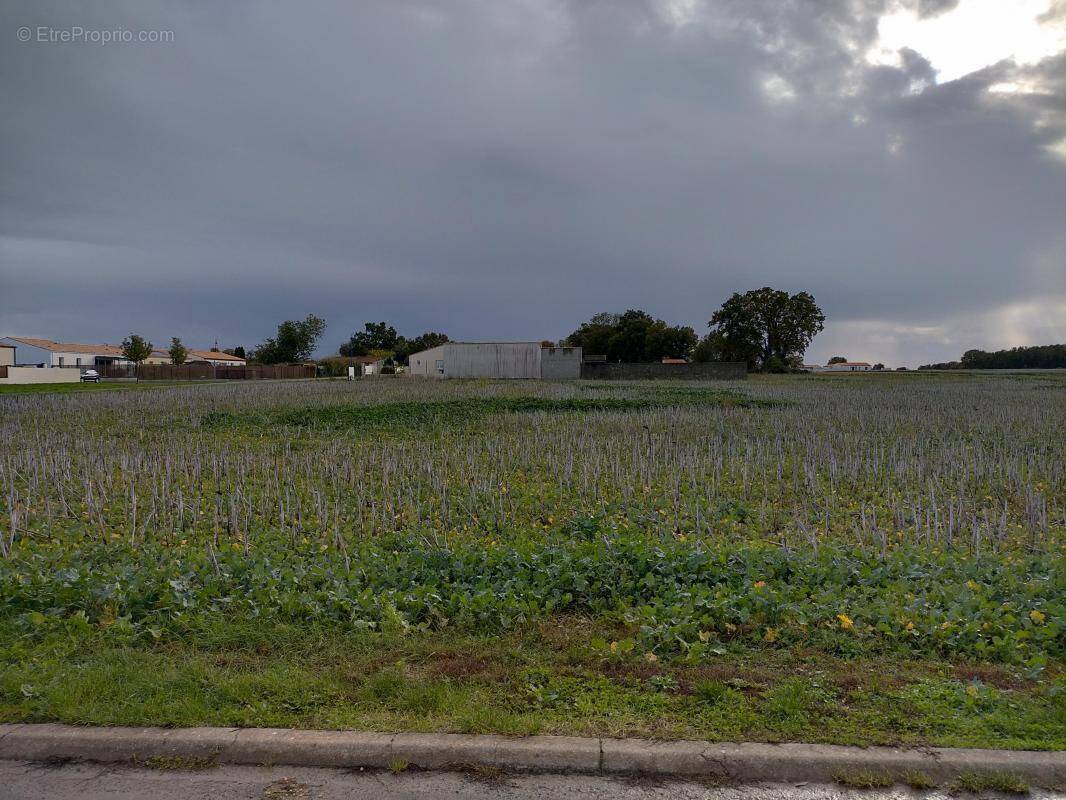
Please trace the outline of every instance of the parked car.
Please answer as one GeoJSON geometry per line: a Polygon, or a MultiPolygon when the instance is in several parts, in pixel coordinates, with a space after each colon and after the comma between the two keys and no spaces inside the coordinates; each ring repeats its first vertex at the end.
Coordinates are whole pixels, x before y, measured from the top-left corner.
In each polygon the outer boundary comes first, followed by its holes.
{"type": "Polygon", "coordinates": [[[90,369],[81,374],[80,379],[83,382],[95,382],[99,383],[100,379],[99,373],[95,369],[90,369]]]}

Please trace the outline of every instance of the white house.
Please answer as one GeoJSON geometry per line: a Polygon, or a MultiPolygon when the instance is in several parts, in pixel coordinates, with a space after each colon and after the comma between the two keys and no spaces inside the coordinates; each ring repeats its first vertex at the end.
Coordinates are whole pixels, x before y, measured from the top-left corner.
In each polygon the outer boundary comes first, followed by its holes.
{"type": "Polygon", "coordinates": [[[826,365],[818,368],[818,372],[863,372],[872,370],[872,365],[867,362],[856,362],[846,361],[826,365]]]}
{"type": "MultiPolygon", "coordinates": [[[[14,364],[50,367],[79,367],[86,368],[103,365],[132,363],[125,358],[120,345],[71,343],[56,342],[47,339],[24,337],[0,337],[0,347],[6,346],[15,348],[14,364]]],[[[215,366],[244,366],[247,362],[243,358],[217,351],[188,348],[187,361],[205,361],[215,366]]],[[[170,364],[170,356],[166,350],[155,349],[144,363],[151,364],[170,364]]]]}
{"type": "Polygon", "coordinates": [[[0,367],[5,366],[14,366],[16,362],[15,361],[16,347],[11,344],[0,343],[0,367]]]}
{"type": "Polygon", "coordinates": [[[25,337],[0,337],[0,345],[8,345],[15,348],[15,364],[31,366],[42,365],[46,367],[89,367],[107,364],[129,363],[122,353],[121,346],[102,344],[62,343],[46,339],[25,337]]]}

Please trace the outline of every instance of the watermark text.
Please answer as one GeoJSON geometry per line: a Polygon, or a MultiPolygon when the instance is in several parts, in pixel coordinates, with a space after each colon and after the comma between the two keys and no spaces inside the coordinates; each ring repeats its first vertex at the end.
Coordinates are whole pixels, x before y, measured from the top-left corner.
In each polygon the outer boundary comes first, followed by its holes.
{"type": "Polygon", "coordinates": [[[173,30],[149,29],[136,30],[125,28],[104,29],[73,26],[63,28],[48,26],[22,26],[17,29],[17,40],[24,43],[105,45],[118,44],[149,44],[172,43],[175,39],[173,30]]]}

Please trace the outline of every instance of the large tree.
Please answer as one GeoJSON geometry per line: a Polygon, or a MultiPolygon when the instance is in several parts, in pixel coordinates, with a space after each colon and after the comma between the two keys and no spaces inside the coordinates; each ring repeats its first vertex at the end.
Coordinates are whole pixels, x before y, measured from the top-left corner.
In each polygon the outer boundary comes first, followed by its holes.
{"type": "Polygon", "coordinates": [[[709,325],[716,355],[725,360],[745,360],[752,370],[778,371],[795,367],[812,340],[823,329],[825,317],[812,295],[804,291],[791,295],[784,291],[764,287],[743,293],[734,293],[711,318],[709,325]]]}
{"type": "Polygon", "coordinates": [[[251,357],[254,362],[267,364],[302,362],[310,360],[318,341],[326,329],[326,321],[312,314],[305,319],[285,321],[278,326],[276,337],[268,339],[253,350],[251,357]]]}
{"type": "Polygon", "coordinates": [[[364,330],[354,333],[347,342],[340,346],[339,353],[343,356],[356,356],[365,355],[376,350],[394,352],[403,339],[397,332],[396,329],[385,322],[364,322],[364,330]]]}
{"type": "Polygon", "coordinates": [[[685,326],[671,326],[643,311],[631,309],[622,314],[610,313],[597,314],[571,334],[566,341],[570,346],[580,346],[586,354],[606,355],[609,361],[636,362],[658,361],[665,357],[689,357],[698,340],[693,328],[685,326]]]}
{"type": "Polygon", "coordinates": [[[605,312],[594,315],[589,321],[584,323],[565,340],[568,345],[582,347],[586,354],[607,355],[611,345],[611,340],[619,323],[620,314],[605,312]]]}
{"type": "Polygon", "coordinates": [[[399,334],[395,328],[383,321],[378,323],[370,322],[364,323],[364,330],[354,333],[347,342],[343,343],[339,348],[340,355],[347,357],[370,355],[387,355],[387,363],[393,362],[406,364],[410,354],[438,346],[449,341],[449,337],[443,333],[428,331],[416,337],[409,339],[399,334]]]}
{"type": "Polygon", "coordinates": [[[124,340],[122,344],[122,352],[124,357],[135,364],[139,364],[152,355],[153,348],[153,344],[140,335],[131,333],[129,337],[124,340]]]}

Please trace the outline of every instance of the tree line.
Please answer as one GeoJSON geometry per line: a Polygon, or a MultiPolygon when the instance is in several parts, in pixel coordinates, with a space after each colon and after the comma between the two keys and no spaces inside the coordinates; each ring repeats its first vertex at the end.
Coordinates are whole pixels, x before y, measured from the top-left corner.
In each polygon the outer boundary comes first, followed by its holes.
{"type": "Polygon", "coordinates": [[[1018,347],[990,352],[977,349],[966,350],[959,361],[933,363],[919,366],[919,370],[993,369],[1041,369],[1066,368],[1066,343],[1038,346],[1018,347]]]}
{"type": "Polygon", "coordinates": [[[792,294],[766,287],[742,293],[735,293],[715,312],[707,323],[708,331],[701,339],[689,326],[671,326],[641,310],[630,310],[622,314],[600,313],[574,331],[563,343],[581,347],[586,354],[605,355],[609,361],[634,362],[658,361],[664,358],[678,358],[700,362],[719,361],[744,361],[750,371],[785,372],[797,370],[801,367],[803,353],[824,326],[825,317],[812,295],[806,292],[792,294]]]}
{"type": "MultiPolygon", "coordinates": [[[[655,362],[669,357],[695,361],[744,361],[750,371],[785,372],[800,370],[804,351],[824,326],[825,316],[809,292],[790,294],[767,286],[742,293],[735,293],[709,318],[707,333],[700,337],[691,326],[673,326],[640,309],[596,314],[557,344],[582,347],[586,355],[602,355],[612,362],[655,362]]],[[[411,337],[402,336],[393,326],[383,322],[365,322],[363,330],[354,333],[338,347],[340,357],[378,356],[388,365],[406,365],[410,355],[451,341],[446,333],[430,331],[411,337]]],[[[277,333],[246,354],[242,346],[221,351],[263,364],[300,363],[310,361],[326,329],[326,320],[311,314],[302,320],[287,320],[278,326],[277,333]]],[[[1037,369],[1066,368],[1066,343],[991,351],[967,350],[959,360],[921,365],[919,370],[988,369],[1037,369]]],[[[138,364],[153,353],[153,343],[134,333],[123,342],[123,354],[138,364]]],[[[174,337],[168,352],[173,364],[185,363],[189,353],[179,338],[174,337]]],[[[837,355],[829,363],[845,359],[837,355]]]]}
{"type": "MultiPolygon", "coordinates": [[[[124,358],[138,365],[150,358],[155,351],[153,343],[140,335],[132,333],[122,341],[121,350],[124,358]]],[[[188,361],[189,352],[179,337],[172,337],[170,346],[166,351],[171,363],[175,365],[183,365],[188,361]]],[[[216,344],[210,352],[221,352],[241,358],[245,358],[246,354],[244,348],[240,346],[220,351],[216,344]]]]}
{"type": "MultiPolygon", "coordinates": [[[[793,294],[765,287],[742,293],[735,293],[713,314],[707,324],[708,330],[701,338],[691,326],[674,326],[640,309],[597,314],[558,343],[564,346],[580,346],[586,354],[604,355],[609,361],[654,362],[668,357],[696,361],[744,361],[752,371],[786,372],[800,369],[803,353],[823,327],[825,317],[812,295],[804,291],[793,294]]],[[[388,365],[405,365],[410,355],[451,341],[446,333],[429,331],[413,337],[402,336],[393,326],[383,322],[368,322],[338,347],[340,357],[379,356],[388,365]]],[[[249,354],[250,361],[261,363],[289,363],[309,360],[326,328],[325,320],[310,314],[306,319],[282,322],[275,337],[266,340],[249,354]]]]}

